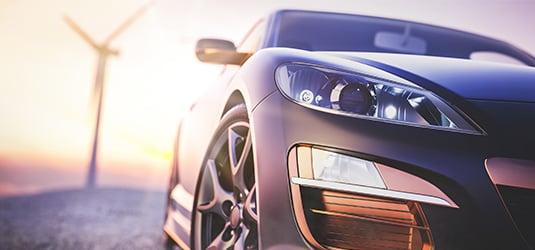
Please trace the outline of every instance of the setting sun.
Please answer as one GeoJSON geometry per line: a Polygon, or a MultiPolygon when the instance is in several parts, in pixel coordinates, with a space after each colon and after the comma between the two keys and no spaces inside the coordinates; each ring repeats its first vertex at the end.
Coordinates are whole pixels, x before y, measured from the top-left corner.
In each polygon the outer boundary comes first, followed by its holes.
{"type": "MultiPolygon", "coordinates": [[[[13,176],[25,169],[46,165],[58,171],[68,171],[76,173],[82,186],[89,159],[95,120],[95,109],[92,98],[97,60],[97,54],[64,20],[65,15],[73,19],[96,43],[100,42],[146,1],[116,1],[111,4],[106,1],[45,1],[29,5],[15,1],[2,7],[0,14],[0,27],[7,35],[2,40],[0,64],[5,68],[0,86],[3,121],[0,125],[0,157],[2,164],[0,172],[10,172],[13,176]]],[[[171,4],[163,1],[154,5],[111,43],[110,48],[119,51],[119,56],[109,56],[104,80],[105,84],[98,159],[99,184],[117,185],[117,177],[123,171],[125,177],[142,180],[146,173],[159,177],[152,182],[143,184],[151,188],[164,188],[163,182],[159,178],[166,176],[171,160],[174,136],[179,120],[197,95],[210,84],[199,84],[212,81],[210,75],[217,72],[217,68],[191,65],[194,60],[192,44],[184,34],[190,32],[175,26],[171,27],[170,15],[161,14],[171,4]],[[115,171],[114,178],[104,176],[115,171]]],[[[26,182],[15,179],[1,179],[0,193],[29,190],[19,184],[26,182]]],[[[48,176],[36,184],[45,188],[74,184],[48,176]]],[[[29,177],[22,175],[16,175],[22,179],[29,177]]]]}

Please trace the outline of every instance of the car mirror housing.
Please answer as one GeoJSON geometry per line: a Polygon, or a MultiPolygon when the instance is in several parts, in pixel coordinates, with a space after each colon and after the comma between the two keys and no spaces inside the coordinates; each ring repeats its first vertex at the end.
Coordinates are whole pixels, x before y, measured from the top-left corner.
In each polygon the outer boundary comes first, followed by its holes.
{"type": "Polygon", "coordinates": [[[248,53],[238,52],[236,47],[233,42],[227,40],[217,39],[199,39],[196,45],[195,52],[197,57],[201,62],[219,64],[227,64],[242,65],[253,53],[248,53]]]}

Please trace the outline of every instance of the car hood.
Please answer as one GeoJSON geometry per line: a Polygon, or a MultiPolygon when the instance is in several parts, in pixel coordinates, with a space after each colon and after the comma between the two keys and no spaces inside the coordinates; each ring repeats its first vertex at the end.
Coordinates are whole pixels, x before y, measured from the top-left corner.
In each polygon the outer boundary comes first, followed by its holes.
{"type": "Polygon", "coordinates": [[[498,63],[486,62],[462,59],[398,54],[370,53],[349,53],[332,52],[328,54],[355,61],[361,62],[404,77],[426,88],[433,89],[433,84],[449,90],[457,95],[467,99],[522,102],[535,102],[535,67],[520,66],[498,63]]]}

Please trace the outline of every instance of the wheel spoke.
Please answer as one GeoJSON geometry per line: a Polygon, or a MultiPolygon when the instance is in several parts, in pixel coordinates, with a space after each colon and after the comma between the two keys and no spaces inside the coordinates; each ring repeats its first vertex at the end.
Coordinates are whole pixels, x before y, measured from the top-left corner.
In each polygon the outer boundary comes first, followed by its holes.
{"type": "Polygon", "coordinates": [[[240,191],[243,196],[248,195],[248,190],[246,185],[244,176],[247,158],[251,149],[251,138],[249,130],[246,136],[244,137],[236,132],[232,126],[228,131],[229,149],[229,157],[231,166],[233,181],[234,186],[240,191]]]}
{"type": "Polygon", "coordinates": [[[226,250],[232,247],[236,239],[236,235],[231,231],[230,231],[228,223],[225,227],[214,239],[206,248],[208,250],[226,250]]]}
{"type": "Polygon", "coordinates": [[[206,168],[206,174],[208,174],[210,178],[212,190],[211,190],[213,195],[212,199],[208,202],[203,204],[199,204],[197,207],[198,211],[205,213],[208,212],[214,213],[219,215],[226,220],[228,217],[228,212],[225,211],[222,204],[226,201],[233,201],[234,199],[233,194],[224,190],[219,181],[218,176],[216,164],[213,160],[208,160],[206,168]]]}
{"type": "Polygon", "coordinates": [[[228,149],[230,162],[233,169],[237,167],[242,151],[241,149],[240,151],[238,145],[243,144],[245,138],[236,131],[237,126],[233,127],[228,128],[227,132],[228,142],[228,149]]]}
{"type": "Polygon", "coordinates": [[[251,223],[252,222],[253,224],[257,224],[258,220],[258,218],[256,210],[256,204],[257,206],[256,199],[256,183],[251,189],[245,201],[244,206],[244,215],[245,219],[251,223]]]}
{"type": "Polygon", "coordinates": [[[194,244],[197,248],[216,250],[243,249],[258,249],[258,235],[257,231],[258,223],[256,199],[255,171],[254,167],[251,132],[248,121],[244,119],[247,115],[247,111],[243,105],[239,105],[229,111],[221,122],[207,154],[202,178],[196,193],[196,216],[193,230],[194,244]]]}
{"type": "Polygon", "coordinates": [[[250,231],[247,227],[242,225],[240,234],[236,240],[236,241],[234,244],[234,249],[246,249],[246,240],[250,233],[250,231]]]}

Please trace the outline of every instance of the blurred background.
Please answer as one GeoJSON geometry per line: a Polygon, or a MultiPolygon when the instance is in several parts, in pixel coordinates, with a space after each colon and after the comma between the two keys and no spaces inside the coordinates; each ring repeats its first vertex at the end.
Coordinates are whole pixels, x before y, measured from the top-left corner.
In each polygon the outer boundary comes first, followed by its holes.
{"type": "MultiPolygon", "coordinates": [[[[230,0],[225,1],[207,0],[159,0],[109,44],[111,49],[119,50],[119,56],[110,56],[106,70],[98,160],[97,187],[124,187],[162,191],[166,188],[174,138],[177,125],[193,100],[203,91],[207,91],[220,70],[219,66],[201,64],[196,61],[193,51],[196,39],[200,37],[227,38],[237,43],[255,21],[270,11],[279,8],[300,8],[365,14],[405,19],[465,30],[505,40],[535,55],[535,38],[532,15],[535,10],[535,0],[426,1],[420,0],[398,1],[394,0],[262,1],[230,0]]],[[[95,111],[92,100],[98,54],[65,21],[65,16],[69,17],[98,43],[104,41],[117,27],[148,2],[140,0],[0,0],[0,197],[84,187],[89,163],[95,119],[95,111]]]]}
{"type": "Polygon", "coordinates": [[[325,0],[318,1],[296,0],[253,1],[239,0],[156,0],[133,22],[108,44],[108,49],[118,52],[118,56],[109,55],[105,72],[95,189],[85,189],[92,148],[96,112],[95,87],[98,53],[86,40],[91,39],[98,46],[144,5],[150,4],[148,0],[0,0],[0,249],[162,249],[161,232],[166,201],[165,197],[176,129],[181,118],[195,99],[204,91],[209,91],[221,67],[199,63],[194,56],[195,41],[200,37],[226,38],[237,43],[257,19],[278,8],[293,8],[353,13],[398,18],[455,28],[505,40],[535,55],[535,34],[533,28],[534,0],[325,0]],[[72,27],[77,26],[91,38],[84,39],[72,27]],[[66,16],[76,24],[67,24],[66,16]]]}

